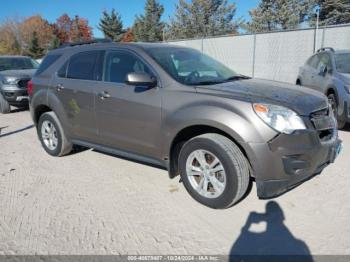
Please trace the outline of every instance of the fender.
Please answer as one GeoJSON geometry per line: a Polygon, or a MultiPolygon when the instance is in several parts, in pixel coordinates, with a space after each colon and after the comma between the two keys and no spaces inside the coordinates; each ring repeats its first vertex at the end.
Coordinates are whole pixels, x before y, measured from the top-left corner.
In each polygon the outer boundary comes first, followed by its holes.
{"type": "Polygon", "coordinates": [[[277,134],[275,132],[260,120],[253,110],[239,111],[234,111],[228,108],[204,104],[202,105],[190,106],[177,111],[163,119],[164,140],[163,149],[163,155],[168,156],[173,142],[176,136],[184,129],[193,126],[204,125],[218,129],[226,133],[239,143],[246,143],[250,142],[263,143],[273,138],[277,134]],[[252,119],[258,120],[253,122],[252,119]],[[260,133],[256,131],[260,129],[260,133]]]}

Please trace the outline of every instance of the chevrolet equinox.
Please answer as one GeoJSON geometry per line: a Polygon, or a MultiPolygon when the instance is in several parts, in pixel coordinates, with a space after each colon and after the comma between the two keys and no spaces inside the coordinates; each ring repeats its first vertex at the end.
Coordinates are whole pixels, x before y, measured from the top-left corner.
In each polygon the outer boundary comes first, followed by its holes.
{"type": "Polygon", "coordinates": [[[45,151],[52,156],[62,156],[71,152],[73,145],[88,147],[137,161],[162,167],[168,170],[171,179],[179,175],[186,189],[195,200],[211,208],[223,209],[232,206],[245,196],[252,181],[256,181],[258,197],[262,199],[277,197],[318,174],[329,164],[333,163],[341,148],[336,127],[336,122],[326,96],[314,90],[271,81],[254,79],[238,74],[219,62],[196,50],[165,44],[125,44],[92,42],[68,45],[52,51],[47,55],[28,87],[31,114],[37,129],[38,136],[45,151]]]}

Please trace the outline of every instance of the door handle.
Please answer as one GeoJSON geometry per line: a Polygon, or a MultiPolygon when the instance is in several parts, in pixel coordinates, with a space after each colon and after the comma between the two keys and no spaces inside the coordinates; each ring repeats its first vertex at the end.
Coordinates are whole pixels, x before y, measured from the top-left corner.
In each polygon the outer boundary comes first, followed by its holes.
{"type": "Polygon", "coordinates": [[[56,90],[59,92],[63,90],[64,88],[65,87],[61,84],[59,84],[56,86],[56,90]]]}
{"type": "Polygon", "coordinates": [[[98,94],[98,95],[101,100],[103,100],[107,98],[110,98],[112,96],[106,91],[104,91],[98,94]]]}

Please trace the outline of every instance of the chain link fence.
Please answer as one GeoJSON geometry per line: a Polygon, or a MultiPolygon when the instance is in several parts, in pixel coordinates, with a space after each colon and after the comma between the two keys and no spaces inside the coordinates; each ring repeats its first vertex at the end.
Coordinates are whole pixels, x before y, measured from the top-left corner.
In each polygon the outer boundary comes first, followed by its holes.
{"type": "Polygon", "coordinates": [[[337,50],[344,49],[350,49],[350,24],[326,27],[322,27],[318,29],[306,29],[266,33],[250,35],[243,35],[218,37],[188,40],[174,41],[168,42],[172,44],[194,48],[203,52],[215,58],[228,66],[237,72],[245,75],[284,82],[295,83],[299,69],[312,54],[321,47],[332,47],[337,50]]]}

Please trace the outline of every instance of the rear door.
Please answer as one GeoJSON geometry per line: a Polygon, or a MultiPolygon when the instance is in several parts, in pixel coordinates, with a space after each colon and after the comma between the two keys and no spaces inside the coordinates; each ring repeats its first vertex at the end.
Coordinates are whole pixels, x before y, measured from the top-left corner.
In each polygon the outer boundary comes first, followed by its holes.
{"type": "Polygon", "coordinates": [[[93,141],[97,133],[97,128],[94,116],[94,91],[96,87],[101,79],[102,73],[98,71],[97,63],[102,55],[102,51],[85,51],[74,55],[61,67],[53,81],[53,89],[63,106],[71,129],[72,135],[77,139],[81,139],[87,141],[93,141]]]}
{"type": "Polygon", "coordinates": [[[110,50],[106,52],[104,64],[104,81],[95,89],[96,103],[96,120],[97,120],[100,143],[107,146],[128,151],[155,158],[159,157],[159,143],[161,119],[161,91],[159,87],[148,89],[144,87],[127,85],[125,82],[127,74],[134,72],[139,73],[146,73],[151,75],[155,75],[153,71],[144,59],[133,52],[124,49],[122,50],[110,50]]]}

